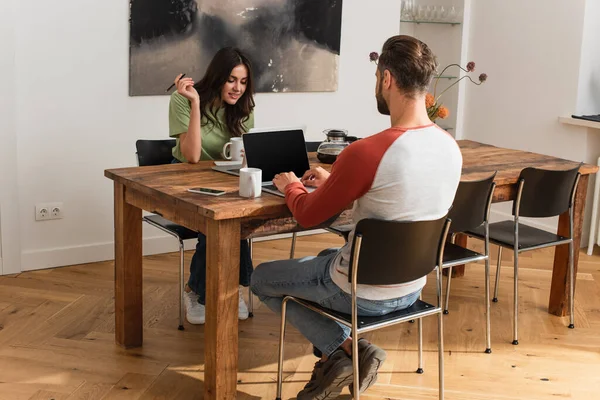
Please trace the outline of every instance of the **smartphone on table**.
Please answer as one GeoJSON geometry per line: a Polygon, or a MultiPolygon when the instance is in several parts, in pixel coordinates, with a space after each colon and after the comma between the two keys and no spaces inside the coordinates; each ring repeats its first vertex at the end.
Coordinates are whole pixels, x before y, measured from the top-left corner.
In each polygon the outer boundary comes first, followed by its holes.
{"type": "Polygon", "coordinates": [[[205,188],[201,187],[196,187],[198,188],[188,188],[187,191],[189,192],[203,194],[215,196],[219,196],[225,194],[226,192],[222,190],[218,189],[205,188]]]}

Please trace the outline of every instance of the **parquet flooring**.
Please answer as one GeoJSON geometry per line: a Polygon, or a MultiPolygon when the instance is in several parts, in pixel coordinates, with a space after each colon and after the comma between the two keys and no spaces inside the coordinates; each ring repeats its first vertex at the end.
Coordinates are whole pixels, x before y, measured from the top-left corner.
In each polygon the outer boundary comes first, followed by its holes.
{"type": "MultiPolygon", "coordinates": [[[[0,400],[167,399],[201,399],[203,374],[203,327],[186,324],[186,331],[177,331],[178,253],[144,257],[144,347],[125,351],[114,344],[113,262],[106,262],[29,272],[0,279],[0,400]]],[[[576,330],[567,330],[568,321],[546,313],[550,284],[553,248],[523,254],[520,260],[520,346],[511,346],[512,265],[509,253],[503,262],[499,302],[492,305],[492,355],[484,354],[483,265],[469,265],[464,278],[453,280],[449,315],[444,316],[446,398],[450,400],[575,399],[598,399],[600,386],[600,252],[590,257],[581,252],[577,281],[576,330]]],[[[417,364],[416,324],[403,324],[365,335],[388,352],[388,359],[381,371],[378,383],[364,395],[364,399],[397,399],[428,400],[437,398],[436,319],[427,317],[424,321],[425,374],[414,374],[417,364]]],[[[255,300],[255,318],[239,323],[240,347],[238,399],[274,399],[279,318],[255,300]]],[[[311,345],[290,327],[286,341],[284,399],[293,398],[309,378],[315,359],[311,354],[311,345]]],[[[289,239],[255,243],[255,265],[262,261],[285,258],[289,251],[289,239]]],[[[340,244],[342,240],[330,234],[298,238],[297,255],[313,255],[323,248],[340,244]]],[[[423,297],[432,299],[433,281],[431,277],[423,297]]],[[[346,390],[343,398],[351,398],[346,390]]],[[[192,254],[187,253],[186,265],[192,254]]]]}

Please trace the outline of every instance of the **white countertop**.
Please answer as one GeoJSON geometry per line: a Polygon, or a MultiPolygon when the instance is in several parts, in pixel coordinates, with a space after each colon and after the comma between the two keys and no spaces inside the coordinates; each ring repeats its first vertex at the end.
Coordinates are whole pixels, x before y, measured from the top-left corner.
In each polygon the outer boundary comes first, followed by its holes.
{"type": "Polygon", "coordinates": [[[566,124],[584,127],[591,128],[600,129],[600,122],[591,121],[569,117],[559,117],[559,122],[566,124]]]}

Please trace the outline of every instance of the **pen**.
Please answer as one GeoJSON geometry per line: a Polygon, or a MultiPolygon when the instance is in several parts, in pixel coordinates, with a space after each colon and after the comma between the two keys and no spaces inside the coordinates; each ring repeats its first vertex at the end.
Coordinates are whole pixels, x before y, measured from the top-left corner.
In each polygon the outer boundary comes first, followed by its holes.
{"type": "MultiPolygon", "coordinates": [[[[175,83],[173,83],[172,85],[171,83],[171,87],[170,85],[168,89],[167,88],[165,92],[169,92],[175,85],[175,83]]],[[[180,79],[184,77],[185,77],[186,74],[184,72],[180,78],[180,79]]]]}

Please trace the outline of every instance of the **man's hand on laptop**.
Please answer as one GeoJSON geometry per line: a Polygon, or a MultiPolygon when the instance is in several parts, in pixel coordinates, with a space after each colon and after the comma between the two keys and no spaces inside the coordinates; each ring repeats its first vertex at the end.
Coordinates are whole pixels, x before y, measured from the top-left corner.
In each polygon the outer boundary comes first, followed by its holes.
{"type": "Polygon", "coordinates": [[[302,183],[296,176],[293,172],[286,172],[288,173],[283,173],[275,175],[272,181],[277,188],[280,192],[285,193],[285,189],[287,185],[297,182],[302,183]]]}
{"type": "Polygon", "coordinates": [[[315,167],[317,168],[312,168],[305,173],[300,181],[306,186],[313,187],[318,187],[324,183],[327,179],[329,177],[330,173],[324,169],[320,167],[315,167]]]}

